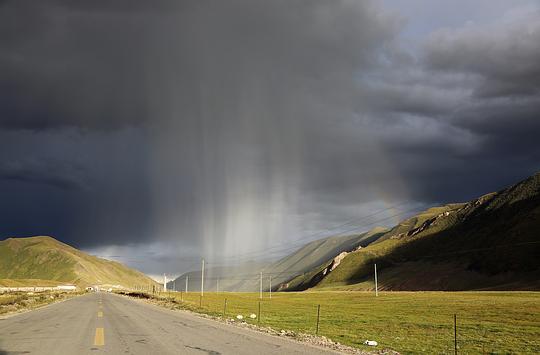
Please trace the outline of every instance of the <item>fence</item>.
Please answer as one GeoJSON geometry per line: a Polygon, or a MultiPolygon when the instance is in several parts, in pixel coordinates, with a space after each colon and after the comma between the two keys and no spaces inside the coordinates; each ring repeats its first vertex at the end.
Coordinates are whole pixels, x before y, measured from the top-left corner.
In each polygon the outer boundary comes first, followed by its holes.
{"type": "Polygon", "coordinates": [[[172,306],[236,320],[236,315],[242,315],[244,321],[277,330],[290,330],[296,332],[322,335],[346,345],[368,349],[363,343],[367,340],[376,340],[379,344],[378,348],[389,348],[405,353],[473,354],[492,353],[540,353],[540,295],[533,293],[512,293],[500,294],[478,293],[399,293],[383,292],[377,297],[370,293],[360,292],[327,292],[273,293],[271,299],[267,293],[261,300],[258,293],[205,293],[204,298],[195,292],[169,292],[159,294],[161,299],[170,301],[172,306]],[[251,313],[258,316],[254,319],[250,318],[251,313]]]}

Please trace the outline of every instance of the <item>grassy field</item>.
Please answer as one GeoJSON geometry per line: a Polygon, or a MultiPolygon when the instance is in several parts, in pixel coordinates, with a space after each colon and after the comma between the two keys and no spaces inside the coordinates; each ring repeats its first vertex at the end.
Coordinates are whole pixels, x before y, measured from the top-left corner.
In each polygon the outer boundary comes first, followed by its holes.
{"type": "MultiPolygon", "coordinates": [[[[359,292],[322,292],[274,293],[271,298],[265,293],[261,305],[260,325],[280,330],[284,329],[308,333],[316,333],[317,305],[321,305],[319,334],[351,346],[368,349],[363,343],[366,339],[379,341],[379,348],[393,349],[405,354],[421,353],[438,354],[448,354],[454,351],[453,316],[457,314],[459,354],[527,354],[540,353],[540,293],[528,292],[381,292],[376,299],[373,293],[359,292]]],[[[224,301],[227,298],[227,319],[242,314],[248,322],[257,324],[260,319],[252,320],[248,318],[250,313],[258,314],[259,293],[205,293],[201,309],[199,293],[170,293],[171,297],[177,301],[176,307],[183,308],[218,316],[223,315],[224,301]]]]}

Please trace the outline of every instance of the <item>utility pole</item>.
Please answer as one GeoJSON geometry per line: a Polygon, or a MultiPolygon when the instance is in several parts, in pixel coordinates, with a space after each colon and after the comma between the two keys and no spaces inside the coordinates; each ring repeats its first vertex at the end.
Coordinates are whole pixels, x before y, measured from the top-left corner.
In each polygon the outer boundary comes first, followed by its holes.
{"type": "Polygon", "coordinates": [[[185,285],[185,291],[187,294],[188,290],[188,280],[189,276],[187,275],[186,274],[185,285]]]}
{"type": "Polygon", "coordinates": [[[272,276],[270,276],[269,279],[269,297],[271,300],[272,296],[272,276]]]}
{"type": "Polygon", "coordinates": [[[204,272],[205,262],[203,257],[202,261],[201,278],[201,298],[204,294],[204,272]]]}
{"type": "Polygon", "coordinates": [[[163,275],[164,279],[164,292],[167,292],[167,280],[165,272],[163,275]]]}
{"type": "Polygon", "coordinates": [[[262,270],[260,273],[260,299],[264,298],[263,297],[262,292],[263,287],[262,284],[262,270]]]}
{"type": "Polygon", "coordinates": [[[457,336],[457,316],[458,315],[454,314],[454,354],[457,355],[458,353],[457,336]]]}
{"type": "Polygon", "coordinates": [[[375,286],[375,291],[377,297],[378,295],[378,288],[377,271],[377,266],[378,265],[374,264],[374,270],[375,286]]]}

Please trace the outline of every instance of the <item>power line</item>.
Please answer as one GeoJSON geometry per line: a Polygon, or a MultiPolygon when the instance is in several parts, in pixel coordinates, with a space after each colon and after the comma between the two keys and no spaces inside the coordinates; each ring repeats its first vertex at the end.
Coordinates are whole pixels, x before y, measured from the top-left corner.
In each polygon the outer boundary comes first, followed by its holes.
{"type": "MultiPolygon", "coordinates": [[[[334,234],[327,237],[337,236],[341,236],[345,233],[350,233],[354,231],[357,231],[361,229],[365,229],[366,227],[371,226],[377,223],[383,222],[387,220],[407,213],[414,212],[418,210],[418,208],[408,210],[404,211],[370,222],[361,226],[358,226],[342,232],[338,234],[334,234]]],[[[281,253],[294,250],[298,250],[299,248],[304,246],[306,244],[297,245],[296,243],[294,245],[287,247],[268,253],[267,250],[261,250],[262,253],[269,254],[281,253]]],[[[255,257],[261,253],[255,253],[250,255],[250,258],[255,257]]],[[[237,258],[236,262],[237,261],[242,262],[244,258],[237,258]]]]}
{"type": "MultiPolygon", "coordinates": [[[[394,209],[407,203],[408,202],[401,202],[399,203],[377,211],[371,214],[350,220],[346,222],[333,227],[328,228],[323,231],[308,235],[297,239],[291,243],[285,242],[279,244],[268,248],[256,250],[223,258],[221,260],[233,259],[242,261],[241,259],[257,257],[258,255],[267,254],[274,254],[292,250],[293,249],[298,248],[298,246],[305,245],[305,243],[299,244],[302,240],[311,239],[315,237],[320,236],[334,229],[343,227],[351,224],[354,222],[358,222],[374,216],[389,210],[394,209]],[[276,248],[280,248],[287,243],[287,247],[275,250],[276,248]]],[[[417,208],[399,213],[383,219],[371,222],[366,225],[358,226],[347,231],[340,231],[339,234],[333,234],[330,236],[339,236],[345,233],[366,228],[366,227],[397,216],[406,213],[418,210],[417,208]]]]}
{"type": "MultiPolygon", "coordinates": [[[[362,226],[357,226],[348,230],[344,231],[337,235],[332,236],[337,236],[357,230],[362,229],[374,224],[379,223],[403,214],[413,212],[418,210],[418,208],[414,208],[391,215],[371,222],[362,226]]],[[[283,276],[291,276],[295,277],[305,273],[304,269],[300,270],[284,270],[280,272],[273,272],[271,273],[265,272],[265,274],[272,275],[276,278],[283,276]]],[[[374,216],[390,209],[396,208],[396,206],[403,205],[403,201],[402,203],[395,205],[389,207],[375,212],[371,214],[364,216],[360,218],[356,218],[355,221],[361,220],[365,220],[366,218],[374,216]]],[[[260,250],[268,255],[269,254],[273,254],[279,252],[283,252],[290,251],[298,249],[298,245],[295,245],[284,248],[268,253],[268,250],[260,250]]],[[[251,258],[256,257],[258,253],[252,253],[249,257],[251,258]]],[[[220,265],[217,263],[205,263],[208,265],[220,265]]],[[[343,226],[348,224],[352,221],[348,221],[350,222],[340,224],[339,226],[343,226]]],[[[241,258],[236,258],[236,261],[242,262],[241,258]]],[[[255,277],[257,275],[249,275],[249,274],[245,276],[251,276],[255,277]]],[[[315,234],[316,235],[322,234],[320,232],[315,234]]],[[[242,279],[246,281],[250,279],[242,279]]],[[[298,240],[294,243],[297,244],[298,240]]],[[[222,266],[228,266],[227,264],[222,266]]]]}
{"type": "MultiPolygon", "coordinates": [[[[449,255],[464,254],[474,252],[483,251],[487,251],[500,248],[505,248],[509,249],[513,248],[518,247],[536,244],[540,244],[540,241],[528,241],[530,242],[525,242],[513,244],[497,245],[490,247],[469,249],[452,252],[428,255],[416,255],[414,258],[421,259],[445,256],[449,255]]],[[[205,277],[205,280],[214,280],[219,279],[223,281],[225,280],[244,281],[258,281],[260,277],[260,273],[254,273],[252,274],[237,274],[233,277],[205,277]]],[[[264,275],[285,275],[298,276],[302,274],[308,274],[314,271],[313,270],[306,272],[303,270],[288,270],[285,272],[265,272],[264,275]]]]}
{"type": "MultiPolygon", "coordinates": [[[[316,233],[307,235],[293,241],[292,243],[288,242],[284,242],[271,247],[226,257],[220,259],[221,264],[224,260],[233,259],[238,262],[242,262],[263,255],[272,255],[294,250],[306,244],[301,242],[307,239],[312,239],[318,236],[321,236],[333,230],[342,228],[349,225],[363,221],[369,218],[389,210],[395,209],[408,203],[406,200],[401,202],[361,217],[351,219],[342,223],[325,229],[316,233]],[[283,246],[287,244],[287,248],[283,246]]],[[[367,226],[389,219],[385,218],[381,220],[371,222],[366,225],[358,226],[347,231],[340,231],[338,235],[334,234],[330,236],[339,236],[345,233],[366,228],[367,226]]],[[[200,260],[198,257],[182,257],[175,260],[193,260],[196,258],[200,260]]],[[[138,256],[134,258],[131,254],[130,261],[139,261],[138,256]]],[[[199,264],[196,262],[184,268],[189,269],[193,266],[199,264]]],[[[121,255],[112,255],[111,258],[121,258],[121,255]]],[[[219,261],[215,263],[207,263],[207,265],[219,265],[219,261]]],[[[400,214],[406,213],[410,211],[406,211],[389,217],[392,218],[400,214]]]]}

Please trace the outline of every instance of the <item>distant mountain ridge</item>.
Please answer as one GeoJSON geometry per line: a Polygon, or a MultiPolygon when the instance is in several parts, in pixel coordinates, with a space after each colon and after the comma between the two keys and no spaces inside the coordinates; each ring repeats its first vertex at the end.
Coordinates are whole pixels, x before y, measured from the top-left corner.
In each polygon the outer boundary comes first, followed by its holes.
{"type": "Polygon", "coordinates": [[[75,284],[80,286],[95,285],[120,285],[124,287],[155,285],[158,283],[139,271],[129,268],[117,262],[99,258],[85,253],[48,236],[35,236],[37,237],[10,238],[0,241],[0,279],[20,280],[31,279],[56,281],[75,284]]]}
{"type": "MultiPolygon", "coordinates": [[[[332,236],[309,242],[292,253],[270,264],[246,263],[235,266],[216,268],[208,268],[205,273],[205,289],[212,291],[217,290],[217,280],[219,280],[221,291],[258,291],[260,287],[260,280],[259,273],[263,272],[263,290],[267,292],[272,284],[272,290],[277,291],[289,288],[288,282],[298,276],[304,275],[325,262],[332,259],[344,251],[351,251],[357,248],[367,246],[387,231],[385,227],[376,227],[368,232],[359,234],[340,236],[332,236]]],[[[168,288],[175,287],[180,290],[179,285],[184,285],[187,276],[189,280],[189,291],[200,290],[201,270],[184,273],[176,279],[168,283],[168,288]]]]}

